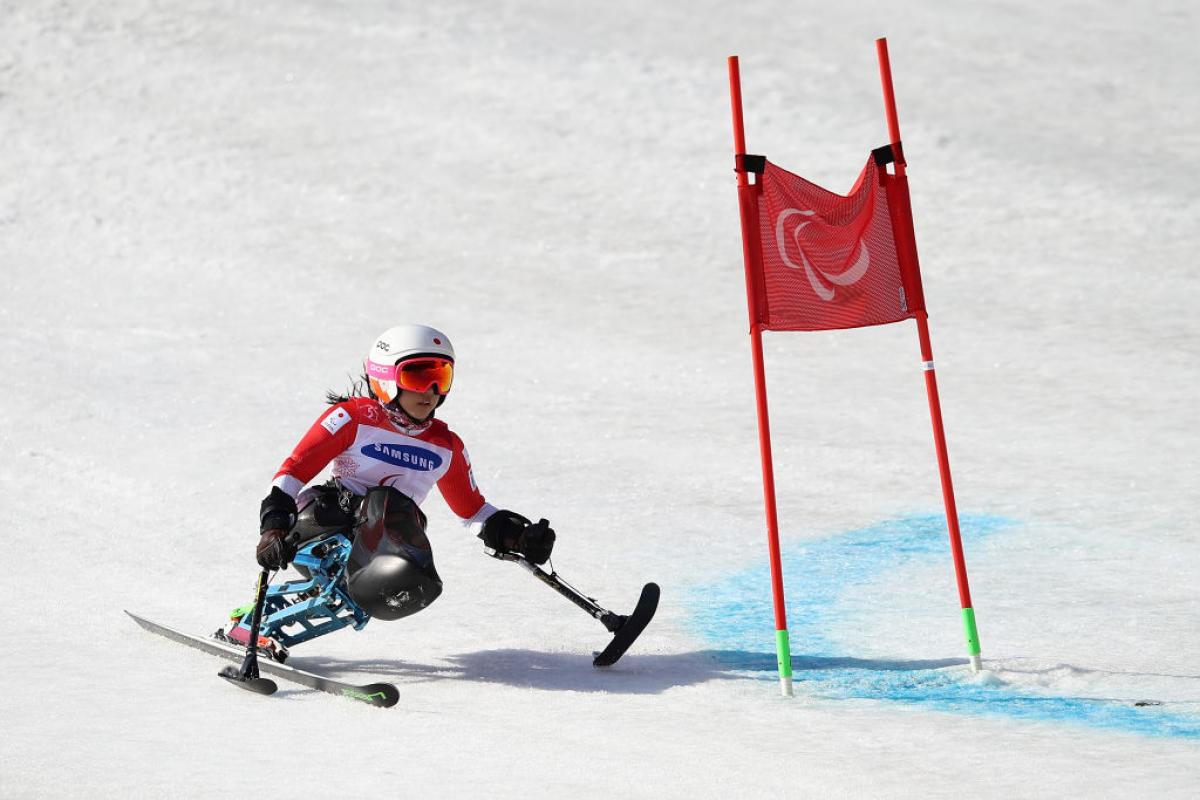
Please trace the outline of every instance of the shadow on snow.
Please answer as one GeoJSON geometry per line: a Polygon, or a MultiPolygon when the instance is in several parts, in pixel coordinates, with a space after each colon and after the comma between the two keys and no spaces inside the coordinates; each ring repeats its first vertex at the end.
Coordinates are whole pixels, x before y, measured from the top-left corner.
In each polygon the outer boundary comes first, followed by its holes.
{"type": "MultiPolygon", "coordinates": [[[[750,673],[775,673],[776,665],[774,655],[738,650],[705,650],[674,654],[629,654],[613,667],[601,669],[593,667],[589,655],[525,649],[492,649],[448,656],[438,664],[399,659],[349,660],[317,656],[292,658],[288,663],[303,669],[339,672],[362,672],[412,681],[453,679],[548,690],[637,694],[657,694],[676,687],[696,685],[715,680],[740,680],[761,677],[750,673]]],[[[800,673],[812,670],[926,671],[967,664],[967,659],[905,660],[811,657],[795,656],[792,667],[800,673]]]]}

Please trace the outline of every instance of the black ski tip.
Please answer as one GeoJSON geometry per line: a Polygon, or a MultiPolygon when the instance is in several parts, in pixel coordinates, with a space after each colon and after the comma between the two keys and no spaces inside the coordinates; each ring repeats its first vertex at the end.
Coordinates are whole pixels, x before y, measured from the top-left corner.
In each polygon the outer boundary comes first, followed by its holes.
{"type": "Polygon", "coordinates": [[[399,697],[399,692],[394,684],[386,683],[374,683],[365,685],[342,688],[340,692],[342,696],[379,707],[389,708],[397,704],[399,697]]]}
{"type": "Polygon", "coordinates": [[[230,683],[252,692],[264,695],[274,694],[277,690],[277,684],[270,679],[259,677],[249,678],[243,677],[238,669],[232,666],[228,666],[219,671],[218,676],[230,683]]]}
{"type": "Polygon", "coordinates": [[[593,666],[602,668],[610,666],[617,662],[640,635],[655,615],[660,597],[660,587],[651,581],[644,586],[635,609],[628,617],[623,625],[616,631],[610,644],[593,659],[593,666]]]}

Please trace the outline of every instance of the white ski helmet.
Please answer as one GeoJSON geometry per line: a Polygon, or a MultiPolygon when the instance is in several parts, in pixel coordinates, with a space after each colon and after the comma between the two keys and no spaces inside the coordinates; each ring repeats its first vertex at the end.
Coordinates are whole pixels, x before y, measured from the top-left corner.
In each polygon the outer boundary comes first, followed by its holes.
{"type": "MultiPolygon", "coordinates": [[[[378,336],[369,352],[364,365],[370,389],[378,400],[386,406],[398,399],[400,390],[397,384],[395,367],[401,362],[415,357],[424,356],[448,360],[452,364],[455,357],[452,345],[448,337],[437,329],[425,325],[411,324],[393,327],[378,336]]],[[[450,385],[437,387],[443,399],[450,385]]]]}

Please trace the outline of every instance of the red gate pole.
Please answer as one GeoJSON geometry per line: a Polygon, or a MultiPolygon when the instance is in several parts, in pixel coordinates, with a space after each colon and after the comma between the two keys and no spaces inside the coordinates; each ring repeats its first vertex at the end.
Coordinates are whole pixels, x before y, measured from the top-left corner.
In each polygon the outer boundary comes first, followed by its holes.
{"type": "MultiPolygon", "coordinates": [[[[962,618],[972,670],[978,672],[981,668],[981,650],[970,593],[944,431],[926,310],[922,309],[916,315],[922,360],[949,535],[962,611],[962,618]]],[[[906,164],[903,156],[886,39],[878,38],[876,45],[890,140],[895,158],[896,178],[905,179],[906,164]]],[[[907,204],[903,210],[913,258],[916,252],[912,224],[911,206],[907,204]]]]}
{"type": "Polygon", "coordinates": [[[764,361],[761,335],[763,328],[758,310],[757,275],[761,274],[761,249],[758,245],[758,186],[749,182],[743,159],[746,154],[738,56],[729,56],[728,61],[736,169],[750,327],[751,345],[756,395],[757,415],[775,621],[777,661],[782,696],[793,696],[790,647],[786,616],[766,390],[764,361]]]}

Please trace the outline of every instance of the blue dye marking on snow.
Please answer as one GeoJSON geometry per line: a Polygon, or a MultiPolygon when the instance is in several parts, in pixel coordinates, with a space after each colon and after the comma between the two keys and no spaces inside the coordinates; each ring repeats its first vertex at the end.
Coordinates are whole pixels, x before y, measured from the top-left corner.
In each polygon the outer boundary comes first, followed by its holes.
{"type": "MultiPolygon", "coordinates": [[[[858,597],[858,591],[891,570],[942,559],[950,566],[944,516],[930,515],[898,519],[826,539],[797,543],[783,552],[784,582],[788,592],[788,620],[797,690],[821,698],[882,700],[916,705],[944,712],[997,716],[1034,721],[1064,722],[1158,737],[1200,739],[1200,715],[1174,713],[1159,707],[1137,707],[1126,701],[1041,694],[975,678],[965,669],[966,659],[908,660],[869,659],[844,656],[858,635],[864,635],[872,612],[869,602],[858,597]]],[[[713,653],[725,669],[776,679],[769,568],[765,565],[728,576],[716,584],[694,587],[688,596],[697,632],[718,647],[713,653]]],[[[969,515],[959,518],[964,542],[975,547],[1017,523],[997,516],[969,515]]]]}

